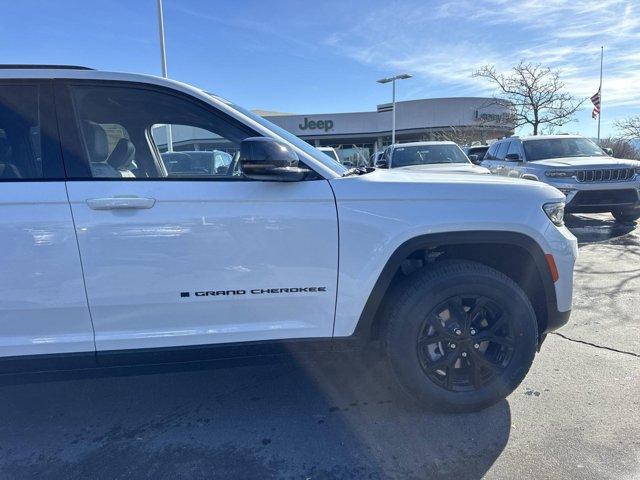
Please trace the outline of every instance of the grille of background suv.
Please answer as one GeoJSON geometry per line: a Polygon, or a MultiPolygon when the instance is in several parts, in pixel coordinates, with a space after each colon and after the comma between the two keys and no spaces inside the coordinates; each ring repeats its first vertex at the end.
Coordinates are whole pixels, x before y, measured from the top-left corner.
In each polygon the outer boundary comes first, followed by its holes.
{"type": "Polygon", "coordinates": [[[588,170],[581,170],[577,171],[577,182],[598,182],[621,181],[625,181],[631,179],[635,174],[635,170],[632,168],[622,168],[618,169],[610,169],[588,170]]]}

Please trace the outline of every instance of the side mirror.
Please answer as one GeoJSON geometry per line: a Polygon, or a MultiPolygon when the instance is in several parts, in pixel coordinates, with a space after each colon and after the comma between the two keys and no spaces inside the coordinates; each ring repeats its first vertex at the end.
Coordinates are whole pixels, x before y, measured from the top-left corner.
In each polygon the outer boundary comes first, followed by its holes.
{"type": "Polygon", "coordinates": [[[379,159],[376,163],[375,167],[378,168],[390,168],[386,159],[379,159]]]}
{"type": "Polygon", "coordinates": [[[512,162],[520,162],[521,160],[521,158],[519,154],[515,153],[510,153],[512,154],[507,154],[504,158],[505,161],[512,162]]]}
{"type": "Polygon", "coordinates": [[[534,174],[523,174],[521,177],[522,179],[535,181],[539,181],[539,178],[534,174]]]}
{"type": "Polygon", "coordinates": [[[469,159],[473,164],[480,165],[481,161],[479,155],[475,154],[470,154],[468,157],[469,159]]]}
{"type": "Polygon", "coordinates": [[[251,137],[241,141],[239,161],[240,169],[244,176],[253,180],[293,182],[302,180],[309,172],[309,170],[298,167],[299,161],[298,155],[292,148],[285,144],[268,137],[251,137]]]}
{"type": "Polygon", "coordinates": [[[603,149],[606,154],[610,156],[613,156],[613,149],[608,147],[603,148],[603,149]]]}

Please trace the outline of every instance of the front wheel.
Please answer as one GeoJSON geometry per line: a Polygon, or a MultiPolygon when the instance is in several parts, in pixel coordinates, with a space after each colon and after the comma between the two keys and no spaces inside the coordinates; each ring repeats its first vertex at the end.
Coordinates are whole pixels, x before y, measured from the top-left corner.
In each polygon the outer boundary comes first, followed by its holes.
{"type": "Polygon", "coordinates": [[[519,385],[531,366],[537,346],[537,322],[531,303],[520,287],[505,275],[482,264],[466,261],[444,261],[431,268],[415,272],[393,289],[385,312],[388,322],[386,336],[388,356],[401,385],[414,397],[430,408],[447,411],[475,411],[489,406],[506,397],[519,385]]]}

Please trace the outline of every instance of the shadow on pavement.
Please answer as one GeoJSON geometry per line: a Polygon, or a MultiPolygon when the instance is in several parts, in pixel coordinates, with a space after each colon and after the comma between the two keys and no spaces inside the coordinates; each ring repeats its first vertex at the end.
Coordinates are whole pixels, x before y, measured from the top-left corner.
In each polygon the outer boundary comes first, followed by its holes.
{"type": "Polygon", "coordinates": [[[569,229],[577,238],[580,245],[615,240],[621,244],[627,244],[624,242],[632,242],[629,244],[638,244],[639,240],[636,235],[626,236],[636,229],[636,224],[623,224],[616,222],[614,218],[608,214],[587,215],[577,214],[567,214],[565,217],[565,224],[569,229]]]}
{"type": "Polygon", "coordinates": [[[426,412],[406,398],[400,391],[385,362],[360,354],[340,354],[331,358],[290,356],[280,360],[233,367],[221,366],[200,370],[29,383],[0,386],[0,402],[3,420],[0,424],[0,478],[151,478],[156,479],[201,478],[242,479],[295,478],[343,478],[358,479],[407,478],[481,478],[500,455],[510,437],[511,413],[506,400],[480,413],[449,415],[426,412]]]}

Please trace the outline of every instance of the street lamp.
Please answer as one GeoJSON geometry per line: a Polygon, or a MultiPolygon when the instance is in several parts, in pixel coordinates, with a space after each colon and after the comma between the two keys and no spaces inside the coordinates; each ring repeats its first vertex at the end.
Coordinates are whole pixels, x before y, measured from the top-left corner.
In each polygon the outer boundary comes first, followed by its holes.
{"type": "MultiPolygon", "coordinates": [[[[159,30],[160,49],[161,57],[161,65],[162,75],[164,78],[168,78],[166,55],[165,39],[164,20],[162,0],[157,0],[157,10],[159,30]]],[[[166,129],[167,151],[172,152],[173,150],[173,142],[171,125],[166,125],[166,129]]]]}
{"type": "Polygon", "coordinates": [[[396,102],[395,98],[396,94],[396,88],[395,84],[396,80],[408,79],[412,77],[412,75],[404,73],[391,77],[377,80],[378,83],[385,84],[391,82],[393,87],[392,90],[392,138],[392,144],[395,144],[395,136],[396,114],[396,102]]]}

